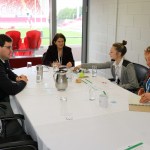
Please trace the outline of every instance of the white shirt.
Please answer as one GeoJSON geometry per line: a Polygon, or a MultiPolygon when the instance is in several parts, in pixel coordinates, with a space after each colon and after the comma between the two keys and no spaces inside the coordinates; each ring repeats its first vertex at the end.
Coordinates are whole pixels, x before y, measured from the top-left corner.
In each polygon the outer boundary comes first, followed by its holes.
{"type": "Polygon", "coordinates": [[[116,64],[116,60],[113,64],[114,67],[115,65],[115,72],[116,78],[117,76],[120,80],[121,76],[121,72],[122,68],[123,58],[122,58],[119,64],[116,64]]]}
{"type": "Polygon", "coordinates": [[[0,58],[0,60],[4,63],[6,62],[4,60],[0,58]]]}

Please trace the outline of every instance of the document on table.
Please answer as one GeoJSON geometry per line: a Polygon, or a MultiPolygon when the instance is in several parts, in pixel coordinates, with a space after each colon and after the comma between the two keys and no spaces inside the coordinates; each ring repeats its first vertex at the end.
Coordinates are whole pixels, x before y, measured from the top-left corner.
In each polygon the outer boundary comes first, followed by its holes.
{"type": "Polygon", "coordinates": [[[146,106],[150,106],[150,102],[146,103],[140,103],[141,96],[140,96],[133,94],[129,96],[129,105],[133,105],[146,106]]]}
{"type": "Polygon", "coordinates": [[[146,112],[150,112],[150,102],[146,103],[140,103],[140,101],[141,97],[137,95],[133,94],[132,93],[129,97],[129,110],[132,111],[146,112]]]}

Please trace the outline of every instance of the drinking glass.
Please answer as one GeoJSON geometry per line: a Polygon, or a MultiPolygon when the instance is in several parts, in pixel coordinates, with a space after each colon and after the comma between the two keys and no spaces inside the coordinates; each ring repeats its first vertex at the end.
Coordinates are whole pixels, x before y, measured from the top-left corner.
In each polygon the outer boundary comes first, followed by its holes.
{"type": "Polygon", "coordinates": [[[67,73],[67,77],[68,81],[72,81],[73,75],[71,68],[69,69],[68,69],[67,73]]]}
{"type": "Polygon", "coordinates": [[[97,67],[98,66],[94,65],[92,67],[92,77],[96,77],[97,75],[97,67]]]}
{"type": "Polygon", "coordinates": [[[36,65],[37,76],[38,75],[42,76],[41,77],[41,81],[43,78],[43,66],[41,65],[36,65]]]}
{"type": "Polygon", "coordinates": [[[53,68],[54,73],[55,72],[59,70],[58,63],[59,62],[53,62],[52,66],[53,68]]]}
{"type": "Polygon", "coordinates": [[[37,74],[36,77],[36,82],[39,83],[42,81],[42,78],[40,74],[37,74]]]}
{"type": "Polygon", "coordinates": [[[67,96],[65,95],[61,95],[60,98],[60,102],[61,106],[60,104],[61,108],[61,114],[62,116],[66,116],[66,115],[68,112],[68,107],[67,100],[67,96]]]}
{"type": "Polygon", "coordinates": [[[101,94],[99,97],[99,103],[100,107],[107,108],[108,106],[108,96],[104,94],[101,94]]]}
{"type": "Polygon", "coordinates": [[[60,96],[61,108],[61,115],[65,117],[66,120],[73,120],[73,113],[70,112],[68,106],[69,108],[67,101],[67,96],[63,95],[64,96],[60,96]]]}
{"type": "Polygon", "coordinates": [[[32,62],[27,62],[27,68],[31,68],[32,66],[32,62]]]}
{"type": "Polygon", "coordinates": [[[96,99],[96,91],[91,87],[90,86],[89,93],[89,100],[93,101],[94,100],[96,99]]]}

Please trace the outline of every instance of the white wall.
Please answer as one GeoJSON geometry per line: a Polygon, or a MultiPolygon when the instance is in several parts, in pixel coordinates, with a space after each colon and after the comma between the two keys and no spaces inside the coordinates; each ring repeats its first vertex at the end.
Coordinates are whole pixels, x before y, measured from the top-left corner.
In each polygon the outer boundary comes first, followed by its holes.
{"type": "Polygon", "coordinates": [[[88,41],[88,62],[103,62],[109,60],[109,56],[108,54],[112,43],[117,42],[115,41],[120,42],[123,40],[127,40],[128,43],[127,46],[128,51],[126,55],[126,58],[131,61],[140,63],[144,65],[146,65],[143,53],[145,48],[150,45],[150,0],[89,0],[89,18],[88,41]]]}

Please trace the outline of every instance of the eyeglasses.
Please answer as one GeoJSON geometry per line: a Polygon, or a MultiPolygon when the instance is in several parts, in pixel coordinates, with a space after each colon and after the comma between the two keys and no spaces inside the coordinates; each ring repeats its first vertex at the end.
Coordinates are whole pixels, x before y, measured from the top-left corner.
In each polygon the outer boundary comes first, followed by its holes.
{"type": "Polygon", "coordinates": [[[12,50],[12,46],[3,46],[1,47],[6,47],[8,49],[12,50]]]}

